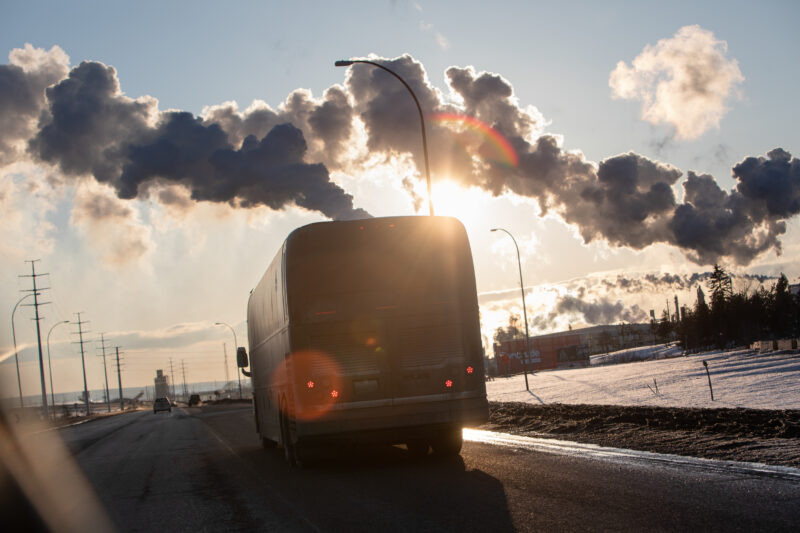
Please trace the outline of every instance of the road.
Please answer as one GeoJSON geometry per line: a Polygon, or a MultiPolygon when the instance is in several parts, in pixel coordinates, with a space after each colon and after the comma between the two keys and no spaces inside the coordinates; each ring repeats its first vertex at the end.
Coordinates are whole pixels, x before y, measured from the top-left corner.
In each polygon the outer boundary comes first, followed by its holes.
{"type": "Polygon", "coordinates": [[[402,447],[342,450],[307,470],[292,469],[285,464],[280,450],[262,450],[256,440],[250,406],[231,405],[176,409],[169,413],[140,412],[122,415],[59,430],[120,531],[493,531],[663,531],[667,530],[790,531],[800,522],[800,470],[776,469],[763,471],[716,462],[673,462],[669,457],[556,445],[477,432],[468,435],[460,458],[448,460],[413,460],[402,447]]]}

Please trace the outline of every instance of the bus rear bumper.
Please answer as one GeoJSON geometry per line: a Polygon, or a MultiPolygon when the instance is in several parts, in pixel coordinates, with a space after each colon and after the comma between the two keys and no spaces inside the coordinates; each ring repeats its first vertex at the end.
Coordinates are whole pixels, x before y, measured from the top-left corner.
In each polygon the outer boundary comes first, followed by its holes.
{"type": "Polygon", "coordinates": [[[296,429],[297,440],[308,441],[316,440],[371,441],[394,443],[406,442],[408,439],[429,436],[433,432],[448,428],[482,424],[488,419],[488,403],[485,396],[472,393],[449,394],[365,402],[354,402],[338,405],[317,419],[298,421],[296,429]]]}

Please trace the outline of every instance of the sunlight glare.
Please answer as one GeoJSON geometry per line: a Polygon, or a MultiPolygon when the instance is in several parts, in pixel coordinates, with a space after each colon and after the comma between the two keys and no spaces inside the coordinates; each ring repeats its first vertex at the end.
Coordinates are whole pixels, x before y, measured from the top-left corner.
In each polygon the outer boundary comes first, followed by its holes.
{"type": "Polygon", "coordinates": [[[485,223],[484,217],[490,198],[487,194],[475,188],[466,188],[450,180],[446,180],[433,183],[433,199],[436,215],[456,217],[468,228],[479,223],[485,223]]]}

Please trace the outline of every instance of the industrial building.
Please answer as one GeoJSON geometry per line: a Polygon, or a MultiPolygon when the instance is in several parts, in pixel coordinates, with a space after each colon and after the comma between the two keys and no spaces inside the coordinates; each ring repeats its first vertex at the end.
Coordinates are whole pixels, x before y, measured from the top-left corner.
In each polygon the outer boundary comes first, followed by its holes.
{"type": "Polygon", "coordinates": [[[170,390],[168,376],[164,374],[162,370],[158,368],[157,374],[154,380],[155,392],[155,398],[170,397],[170,390]]]}
{"type": "MultiPolygon", "coordinates": [[[[648,344],[654,341],[650,324],[622,324],[620,325],[602,325],[530,337],[530,354],[528,358],[528,370],[533,371],[549,369],[588,366],[591,355],[648,344]]],[[[523,371],[523,355],[526,350],[526,339],[523,337],[494,343],[494,368],[489,368],[490,374],[494,371],[495,375],[506,375],[523,371]]]]}

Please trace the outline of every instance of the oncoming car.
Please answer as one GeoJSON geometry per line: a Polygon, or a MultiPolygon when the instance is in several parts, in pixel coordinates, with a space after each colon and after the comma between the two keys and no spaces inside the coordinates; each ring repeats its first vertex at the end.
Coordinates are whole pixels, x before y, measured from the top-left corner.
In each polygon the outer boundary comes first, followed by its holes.
{"type": "Polygon", "coordinates": [[[160,411],[166,411],[171,412],[171,405],[169,401],[166,397],[157,398],[154,402],[153,407],[154,414],[160,411]]]}

